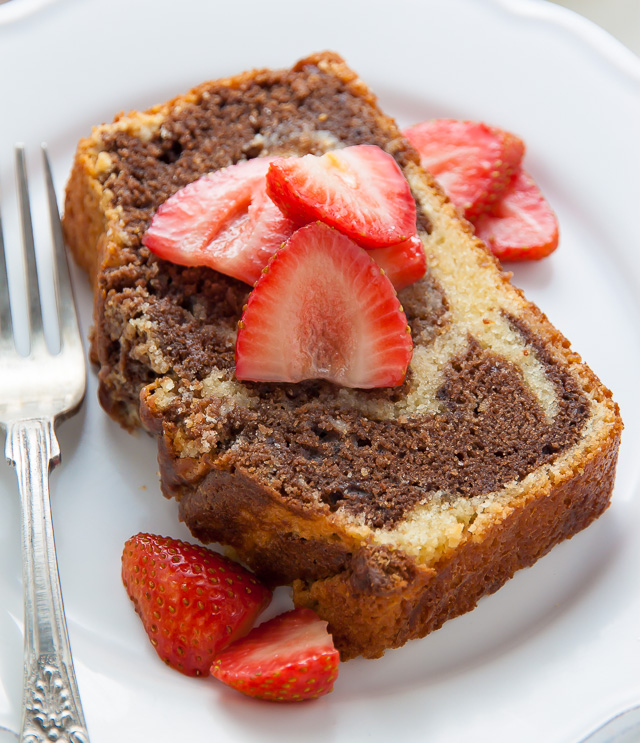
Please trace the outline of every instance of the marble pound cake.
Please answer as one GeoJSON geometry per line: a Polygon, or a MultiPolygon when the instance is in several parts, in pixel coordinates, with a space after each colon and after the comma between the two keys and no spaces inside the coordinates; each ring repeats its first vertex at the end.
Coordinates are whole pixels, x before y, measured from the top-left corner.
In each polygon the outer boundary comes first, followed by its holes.
{"type": "Polygon", "coordinates": [[[336,55],[325,53],[302,60],[290,70],[256,71],[208,83],[148,112],[122,115],[80,142],[67,189],[64,225],[68,245],[92,278],[96,297],[90,354],[99,368],[99,399],[106,411],[128,429],[141,425],[157,437],[163,493],[178,500],[180,517],[200,541],[227,544],[254,570],[271,583],[292,584],[295,604],[312,608],[327,620],[343,658],[379,656],[473,608],[481,597],[498,589],[512,575],[588,525],[606,509],[611,495],[622,423],[611,395],[542,313],[522,296],[419,163],[418,156],[363,82],[336,55]],[[284,384],[241,382],[234,377],[234,348],[237,323],[251,287],[208,268],[180,266],[158,259],[140,242],[156,210],[175,191],[204,174],[255,156],[314,154],[361,143],[375,144],[393,156],[406,176],[418,206],[417,226],[429,264],[424,278],[400,292],[414,342],[413,358],[402,387],[367,390],[346,389],[323,381],[284,384]]]}

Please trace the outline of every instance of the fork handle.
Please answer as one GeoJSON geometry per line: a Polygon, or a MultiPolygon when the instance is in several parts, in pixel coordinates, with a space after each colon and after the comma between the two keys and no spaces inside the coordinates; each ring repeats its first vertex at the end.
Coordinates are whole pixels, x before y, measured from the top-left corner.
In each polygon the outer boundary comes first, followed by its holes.
{"type": "Polygon", "coordinates": [[[16,468],[22,507],[24,618],[24,686],[22,730],[20,739],[21,743],[42,743],[50,741],[61,743],[90,743],[80,700],[69,642],[59,579],[49,497],[49,472],[59,461],[59,448],[52,419],[31,419],[13,423],[7,432],[6,455],[16,468]]]}

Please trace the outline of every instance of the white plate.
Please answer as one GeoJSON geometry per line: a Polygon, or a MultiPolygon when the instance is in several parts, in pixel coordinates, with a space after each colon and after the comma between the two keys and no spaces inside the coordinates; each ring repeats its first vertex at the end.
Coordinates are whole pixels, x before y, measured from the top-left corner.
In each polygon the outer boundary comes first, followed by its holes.
{"type": "MultiPolygon", "coordinates": [[[[101,3],[76,1],[16,0],[0,7],[0,176],[8,241],[17,238],[11,203],[11,146],[21,139],[34,151],[41,140],[49,141],[61,194],[78,138],[122,109],[148,107],[203,81],[254,66],[287,66],[308,53],[327,48],[338,50],[377,92],[384,107],[404,124],[435,116],[479,118],[519,133],[528,145],[527,163],[557,211],[562,230],[561,249],[544,263],[516,268],[515,279],[571,340],[615,394],[626,422],[613,506],[596,524],[517,576],[499,592],[432,635],[376,660],[344,663],[334,693],[314,703],[285,707],[250,701],[213,682],[183,678],[158,662],[120,585],[119,556],[124,539],[141,529],[187,537],[173,504],[159,496],[153,442],[142,434],[128,436],[98,408],[92,372],[87,403],[80,415],[60,428],[64,465],[53,474],[53,502],[61,574],[78,677],[93,743],[156,741],[381,741],[573,743],[609,716],[640,700],[640,542],[637,538],[640,416],[637,387],[639,356],[638,174],[640,170],[640,62],[612,38],[565,9],[534,0],[348,2],[344,0],[213,3],[197,0],[101,3]]],[[[20,716],[22,619],[19,517],[13,472],[3,466],[0,479],[0,725],[17,728],[20,716]]],[[[83,276],[75,272],[85,334],[91,322],[90,291],[83,276]]]]}

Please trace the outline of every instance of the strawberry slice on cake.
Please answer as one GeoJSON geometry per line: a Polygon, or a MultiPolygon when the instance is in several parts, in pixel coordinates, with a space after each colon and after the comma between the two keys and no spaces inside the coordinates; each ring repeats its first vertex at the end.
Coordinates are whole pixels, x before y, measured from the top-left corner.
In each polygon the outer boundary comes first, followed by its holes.
{"type": "Polygon", "coordinates": [[[161,205],[142,241],[144,245],[161,258],[183,265],[206,266],[250,284],[255,283],[268,260],[295,229],[295,225],[279,210],[267,195],[265,177],[271,160],[267,158],[257,158],[228,167],[196,180],[181,189],[161,205]]]}
{"type": "Polygon", "coordinates": [[[393,158],[381,148],[371,145],[358,145],[328,152],[322,156],[308,155],[301,157],[277,158],[272,162],[267,175],[267,191],[279,208],[299,226],[318,220],[337,229],[366,249],[388,247],[402,242],[416,234],[416,206],[407,181],[393,158]]]}
{"type": "Polygon", "coordinates": [[[236,377],[242,380],[277,382],[297,382],[307,379],[325,379],[347,387],[368,388],[401,385],[412,354],[412,342],[406,318],[392,284],[369,255],[344,235],[320,221],[299,229],[273,257],[250,295],[239,325],[236,347],[236,377]]]}

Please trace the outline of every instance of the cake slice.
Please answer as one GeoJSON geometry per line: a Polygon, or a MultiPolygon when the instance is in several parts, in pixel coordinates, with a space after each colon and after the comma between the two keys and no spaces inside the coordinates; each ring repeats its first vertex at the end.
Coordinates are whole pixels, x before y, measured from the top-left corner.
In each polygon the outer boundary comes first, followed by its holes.
{"type": "Polygon", "coordinates": [[[622,423],[611,395],[541,312],[526,300],[420,165],[417,155],[362,81],[333,53],[307,57],[290,70],[256,71],[205,84],[147,112],[122,115],[80,142],[67,189],[63,229],[72,252],[90,275],[96,292],[90,355],[99,368],[99,400],[106,411],[128,429],[141,425],[158,438],[162,492],[178,500],[180,517],[199,540],[225,544],[267,581],[292,585],[295,605],[312,608],[327,620],[343,658],[373,657],[442,626],[443,621],[472,609],[480,597],[496,590],[518,569],[530,565],[560,541],[583,529],[606,509],[611,495],[622,423]],[[377,145],[397,159],[417,202],[417,227],[427,258],[427,275],[399,293],[414,339],[413,359],[402,387],[367,390],[346,389],[322,380],[283,385],[240,381],[234,377],[234,347],[237,323],[251,287],[207,268],[179,266],[156,258],[140,242],[157,208],[179,188],[211,171],[254,157],[302,155],[363,143],[377,145]]]}

